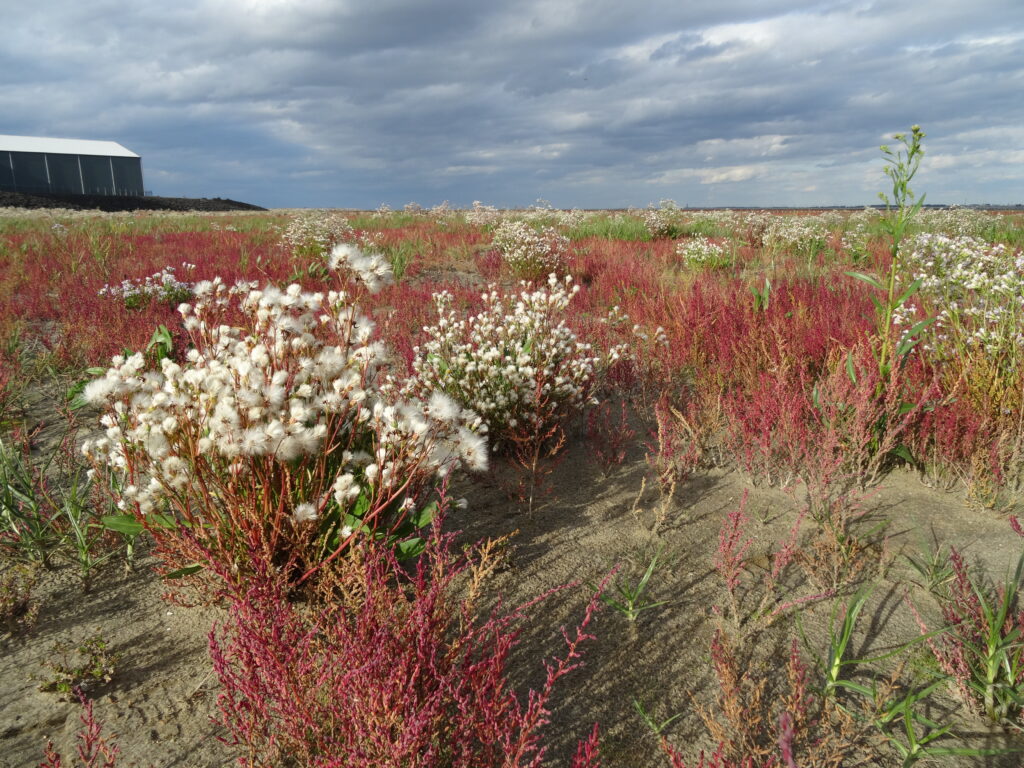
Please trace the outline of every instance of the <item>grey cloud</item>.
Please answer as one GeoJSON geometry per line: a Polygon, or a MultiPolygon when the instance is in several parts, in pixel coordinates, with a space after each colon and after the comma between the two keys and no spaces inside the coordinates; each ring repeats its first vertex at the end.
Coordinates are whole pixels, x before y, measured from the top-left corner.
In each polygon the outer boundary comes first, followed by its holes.
{"type": "Polygon", "coordinates": [[[540,196],[564,206],[640,205],[667,196],[694,204],[870,203],[883,178],[868,186],[884,134],[920,122],[928,133],[929,154],[963,158],[928,173],[932,199],[941,200],[944,190],[979,201],[1017,202],[1021,169],[991,152],[1007,139],[983,131],[1023,124],[1018,95],[1024,72],[1024,11],[1017,2],[940,0],[817,2],[737,0],[710,3],[525,0],[490,4],[471,0],[386,0],[372,5],[354,0],[186,0],[178,4],[143,0],[53,0],[8,11],[11,30],[0,42],[0,132],[115,139],[139,151],[157,193],[230,196],[270,205],[398,205],[408,200],[528,204],[540,196]]]}

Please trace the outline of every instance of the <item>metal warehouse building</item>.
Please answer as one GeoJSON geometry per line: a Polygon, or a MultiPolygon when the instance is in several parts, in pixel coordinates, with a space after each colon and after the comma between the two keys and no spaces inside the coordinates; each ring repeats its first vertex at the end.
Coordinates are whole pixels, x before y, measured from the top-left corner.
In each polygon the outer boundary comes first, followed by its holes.
{"type": "Polygon", "coordinates": [[[0,135],[0,190],[30,193],[143,196],[144,190],[140,157],[116,142],[0,135]]]}

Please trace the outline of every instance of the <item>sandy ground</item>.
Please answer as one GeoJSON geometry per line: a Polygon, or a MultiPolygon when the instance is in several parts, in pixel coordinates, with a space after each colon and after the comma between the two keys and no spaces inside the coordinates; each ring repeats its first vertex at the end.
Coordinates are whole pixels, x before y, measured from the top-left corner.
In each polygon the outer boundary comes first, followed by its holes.
{"type": "MultiPolygon", "coordinates": [[[[678,489],[660,526],[654,525],[660,492],[651,488],[635,503],[646,470],[641,446],[605,478],[582,442],[572,447],[550,478],[550,488],[531,515],[492,478],[459,481],[453,495],[469,498],[469,508],[452,513],[447,524],[469,541],[516,531],[505,566],[494,576],[493,591],[514,606],[557,584],[585,582],[545,602],[523,629],[511,674],[520,691],[543,681],[542,661],[563,649],[559,628],[578,621],[595,583],[618,563],[621,579],[635,583],[656,551],[662,553],[649,590],[650,600],[669,602],[641,614],[635,624],[606,608],[592,626],[597,639],[586,646],[586,666],[572,674],[556,693],[548,735],[550,765],[562,765],[594,722],[600,722],[605,767],[668,765],[632,706],[635,699],[660,720],[682,712],[665,733],[688,754],[709,745],[693,702],[711,702],[713,678],[707,661],[709,641],[717,622],[711,606],[724,605],[725,595],[712,563],[722,521],[748,491],[752,561],[749,578],[758,577],[772,542],[783,538],[795,519],[799,494],[753,487],[741,473],[716,469],[699,473],[678,489]]],[[[67,751],[79,726],[80,707],[38,690],[49,649],[57,642],[79,642],[98,630],[122,656],[112,682],[91,692],[99,718],[121,747],[121,765],[202,768],[232,764],[233,750],[217,740],[220,730],[210,722],[216,706],[216,688],[206,651],[207,633],[222,614],[217,608],[180,609],[161,600],[162,586],[149,570],[153,562],[143,557],[132,573],[112,564],[86,595],[69,569],[44,574],[38,593],[43,604],[39,622],[29,635],[8,640],[0,657],[0,767],[37,766],[47,737],[67,751]]],[[[872,535],[863,576],[878,583],[859,626],[856,653],[861,655],[907,641],[919,633],[902,601],[906,593],[929,622],[938,616],[935,601],[914,584],[904,556],[934,542],[953,542],[1001,576],[1024,546],[995,512],[968,509],[957,494],[930,490],[911,474],[896,473],[871,493],[861,531],[888,519],[885,529],[872,535]]],[[[765,630],[723,624],[736,636],[746,635],[750,667],[774,674],[798,629],[789,614],[765,630]]],[[[959,723],[957,731],[971,745],[1015,746],[1002,730],[989,731],[954,699],[939,697],[937,706],[959,723]]],[[[811,648],[822,653],[829,608],[824,604],[805,608],[802,623],[811,648]]],[[[1021,757],[945,759],[944,765],[1018,766],[1021,757]]],[[[789,583],[793,597],[814,592],[798,568],[789,583]]],[[[879,754],[876,765],[892,764],[892,751],[879,754]]]]}

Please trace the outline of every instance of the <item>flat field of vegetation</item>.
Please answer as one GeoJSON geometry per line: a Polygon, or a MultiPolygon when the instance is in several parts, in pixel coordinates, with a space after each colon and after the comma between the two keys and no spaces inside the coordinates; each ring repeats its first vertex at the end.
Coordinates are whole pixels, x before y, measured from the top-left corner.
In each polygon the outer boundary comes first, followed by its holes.
{"type": "Polygon", "coordinates": [[[180,766],[593,766],[620,767],[1019,766],[1024,760],[1024,606],[1019,599],[1024,533],[1017,521],[1024,478],[1024,218],[966,209],[916,209],[897,190],[889,212],[684,211],[673,204],[625,212],[419,208],[370,212],[310,211],[192,214],[0,211],[0,766],[180,766]]]}

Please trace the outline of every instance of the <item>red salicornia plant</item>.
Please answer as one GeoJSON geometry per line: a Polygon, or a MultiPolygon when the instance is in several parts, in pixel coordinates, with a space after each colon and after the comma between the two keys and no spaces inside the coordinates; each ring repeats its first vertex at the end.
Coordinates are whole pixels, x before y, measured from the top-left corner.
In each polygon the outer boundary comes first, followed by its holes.
{"type": "Polygon", "coordinates": [[[118,746],[107,741],[102,732],[102,726],[93,713],[93,702],[77,690],[75,692],[84,708],[80,717],[84,729],[77,734],[76,761],[67,764],[50,740],[44,750],[45,759],[38,768],[114,768],[120,750],[118,746]]]}
{"type": "MultiPolygon", "coordinates": [[[[494,612],[480,621],[472,597],[456,597],[454,591],[459,582],[475,583],[473,565],[450,554],[451,536],[435,533],[411,574],[400,570],[392,550],[368,539],[361,543],[362,571],[354,574],[356,599],[315,601],[309,605],[288,602],[282,580],[268,573],[257,574],[231,604],[228,620],[210,633],[210,651],[222,688],[218,705],[231,742],[245,749],[239,765],[368,768],[541,766],[544,754],[539,731],[548,719],[548,702],[555,684],[579,664],[580,648],[598,600],[592,599],[577,629],[564,634],[566,645],[563,655],[547,663],[545,683],[522,700],[510,687],[506,672],[510,652],[518,641],[515,626],[546,594],[506,614],[494,612]]],[[[581,745],[573,766],[597,766],[596,730],[581,745]]]]}

